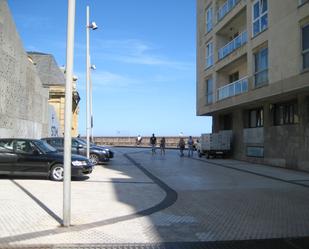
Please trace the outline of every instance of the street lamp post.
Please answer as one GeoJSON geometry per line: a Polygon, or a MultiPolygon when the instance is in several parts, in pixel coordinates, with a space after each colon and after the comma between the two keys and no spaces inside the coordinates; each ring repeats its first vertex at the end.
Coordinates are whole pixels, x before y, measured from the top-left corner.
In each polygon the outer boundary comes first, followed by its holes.
{"type": "MultiPolygon", "coordinates": [[[[93,85],[91,74],[90,72],[90,110],[91,126],[91,133],[90,131],[91,140],[92,144],[94,142],[93,137],[93,126],[94,122],[93,117],[93,96],[92,92],[93,93],[92,89],[93,85]]],[[[93,70],[96,70],[96,66],[95,65],[91,65],[91,67],[89,67],[93,70]]]]}
{"type": "Polygon", "coordinates": [[[87,152],[87,157],[89,160],[90,154],[90,141],[91,121],[91,116],[90,118],[91,111],[91,107],[90,100],[91,102],[90,87],[90,66],[89,37],[89,29],[90,29],[94,30],[98,28],[95,22],[90,23],[89,18],[89,6],[87,6],[86,9],[86,132],[87,152]]]}
{"type": "Polygon", "coordinates": [[[68,0],[68,14],[67,39],[66,62],[66,77],[65,100],[65,119],[64,142],[64,169],[63,192],[63,226],[68,227],[70,226],[71,208],[71,140],[72,118],[72,85],[73,69],[74,47],[74,34],[75,12],[75,0],[68,0]]]}

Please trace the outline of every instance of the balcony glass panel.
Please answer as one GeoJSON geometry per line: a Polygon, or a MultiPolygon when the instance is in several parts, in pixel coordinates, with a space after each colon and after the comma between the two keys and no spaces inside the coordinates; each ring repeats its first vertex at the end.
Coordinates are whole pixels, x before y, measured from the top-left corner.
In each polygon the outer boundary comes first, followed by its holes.
{"type": "Polygon", "coordinates": [[[221,6],[220,7],[217,13],[217,15],[218,21],[222,20],[224,17],[226,15],[233,9],[240,0],[228,0],[221,6]]]}
{"type": "Polygon", "coordinates": [[[219,60],[223,59],[225,57],[230,54],[238,48],[245,44],[247,41],[247,31],[244,31],[238,36],[223,47],[219,49],[218,54],[219,60]]]}
{"type": "Polygon", "coordinates": [[[246,77],[232,83],[219,88],[218,91],[218,100],[220,100],[237,95],[248,91],[248,81],[247,77],[246,77]]]}

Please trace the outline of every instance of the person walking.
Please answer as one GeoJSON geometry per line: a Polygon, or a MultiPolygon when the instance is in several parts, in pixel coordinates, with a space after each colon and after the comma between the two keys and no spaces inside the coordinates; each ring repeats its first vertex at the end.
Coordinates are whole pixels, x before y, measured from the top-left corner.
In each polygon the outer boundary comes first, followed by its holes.
{"type": "Polygon", "coordinates": [[[166,137],[162,137],[160,141],[160,149],[161,155],[165,155],[165,141],[166,143],[165,138],[166,137]]]}
{"type": "Polygon", "coordinates": [[[180,150],[180,156],[183,157],[184,155],[183,150],[184,152],[185,146],[185,142],[183,138],[181,137],[179,141],[178,146],[180,150]]]}
{"type": "Polygon", "coordinates": [[[192,137],[193,136],[189,136],[188,143],[187,141],[188,145],[188,157],[193,157],[193,151],[194,141],[192,137]]]}
{"type": "Polygon", "coordinates": [[[141,135],[138,135],[136,141],[136,145],[141,145],[142,141],[142,139],[141,135]]]}
{"type": "Polygon", "coordinates": [[[157,141],[155,136],[153,133],[151,138],[150,136],[150,143],[152,150],[152,155],[156,154],[156,145],[157,141]]]}

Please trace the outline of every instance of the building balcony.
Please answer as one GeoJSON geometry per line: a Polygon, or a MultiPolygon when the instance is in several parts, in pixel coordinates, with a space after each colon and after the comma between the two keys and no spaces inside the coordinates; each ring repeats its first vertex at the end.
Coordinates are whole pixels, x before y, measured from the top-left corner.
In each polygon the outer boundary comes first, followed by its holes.
{"type": "Polygon", "coordinates": [[[227,0],[224,4],[220,6],[217,12],[217,18],[218,22],[224,18],[237,4],[240,0],[227,0]]]}
{"type": "Polygon", "coordinates": [[[224,58],[230,54],[234,51],[242,46],[247,43],[247,31],[244,31],[234,39],[228,43],[223,47],[219,49],[218,54],[218,59],[220,60],[224,58]]]}
{"type": "Polygon", "coordinates": [[[245,77],[241,79],[219,88],[218,91],[218,101],[234,96],[241,94],[245,92],[248,92],[248,77],[245,77]]]}

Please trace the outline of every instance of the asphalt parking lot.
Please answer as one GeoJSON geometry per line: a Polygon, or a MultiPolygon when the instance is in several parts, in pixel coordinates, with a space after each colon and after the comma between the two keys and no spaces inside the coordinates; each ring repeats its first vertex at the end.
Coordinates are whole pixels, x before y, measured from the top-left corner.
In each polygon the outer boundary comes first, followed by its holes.
{"type": "Polygon", "coordinates": [[[62,183],[50,181],[43,178],[20,177],[10,178],[4,176],[0,177],[0,248],[21,247],[52,248],[213,248],[308,248],[309,224],[309,174],[305,173],[230,160],[214,159],[179,157],[178,152],[169,149],[164,157],[159,154],[152,156],[149,149],[115,148],[116,157],[107,164],[97,166],[92,174],[88,177],[72,179],[71,228],[62,228],[62,183]],[[276,247],[266,247],[272,243],[276,247]]]}

